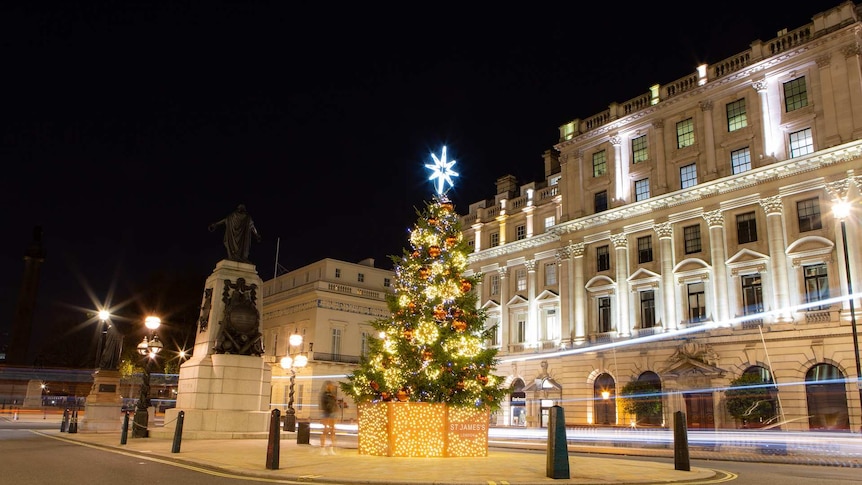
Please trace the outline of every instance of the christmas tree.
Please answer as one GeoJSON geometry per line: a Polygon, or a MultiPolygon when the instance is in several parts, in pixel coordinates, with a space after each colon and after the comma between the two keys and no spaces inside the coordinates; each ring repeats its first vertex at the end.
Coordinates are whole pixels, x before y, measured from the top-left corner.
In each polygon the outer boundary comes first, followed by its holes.
{"type": "Polygon", "coordinates": [[[341,388],[358,403],[400,401],[443,403],[458,407],[486,407],[492,410],[498,409],[506,390],[500,387],[501,378],[493,374],[498,350],[484,347],[494,329],[485,327],[486,316],[484,310],[477,308],[478,297],[474,290],[481,275],[464,276],[469,248],[462,236],[459,216],[443,191],[444,182],[451,184],[451,167],[455,162],[447,162],[445,146],[440,160],[434,155],[435,165],[425,165],[435,171],[431,178],[438,178],[437,193],[422,211],[417,209],[417,220],[409,235],[409,247],[404,249],[402,256],[391,256],[395,268],[394,291],[386,297],[391,316],[371,322],[379,336],[370,340],[368,353],[341,388]]]}

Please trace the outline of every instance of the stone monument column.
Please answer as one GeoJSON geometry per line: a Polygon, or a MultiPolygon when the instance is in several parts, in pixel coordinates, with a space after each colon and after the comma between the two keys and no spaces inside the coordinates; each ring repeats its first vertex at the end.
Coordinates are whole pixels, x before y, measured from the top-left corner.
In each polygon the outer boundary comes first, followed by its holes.
{"type": "Polygon", "coordinates": [[[179,412],[184,411],[183,436],[192,439],[248,438],[266,436],[270,420],[271,367],[264,362],[261,318],[262,298],[257,294],[263,284],[254,266],[248,259],[250,237],[261,239],[244,205],[240,204],[235,211],[216,223],[210,225],[210,231],[221,226],[225,227],[224,243],[229,258],[220,261],[205,283],[196,339],[192,357],[181,365],[178,385],[177,406],[165,412],[165,427],[151,431],[151,436],[168,437],[173,435],[179,412]]]}

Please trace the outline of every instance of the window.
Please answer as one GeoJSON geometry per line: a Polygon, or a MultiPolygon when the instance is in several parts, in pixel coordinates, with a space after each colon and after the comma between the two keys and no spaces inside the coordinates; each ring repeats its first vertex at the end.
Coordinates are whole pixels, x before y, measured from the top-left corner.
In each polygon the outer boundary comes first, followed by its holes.
{"type": "Polygon", "coordinates": [[[594,195],[594,204],[596,213],[602,212],[608,209],[608,205],[607,192],[602,190],[594,195]]]}
{"type": "Polygon", "coordinates": [[[648,178],[642,179],[635,182],[635,201],[642,201],[648,199],[650,196],[650,191],[649,180],[648,178]]]}
{"type": "Polygon", "coordinates": [[[490,234],[490,247],[496,247],[500,245],[499,233],[494,233],[490,234]]]}
{"type": "Polygon", "coordinates": [[[797,213],[799,228],[799,232],[805,232],[820,229],[822,228],[820,214],[819,199],[815,197],[797,202],[797,213]]]}
{"type": "Polygon", "coordinates": [[[500,275],[496,274],[490,276],[490,295],[500,295],[500,275]]]}
{"type": "Polygon", "coordinates": [[[676,124],[677,138],[677,146],[679,149],[694,145],[694,132],[693,119],[691,118],[681,121],[676,124]]]}
{"type": "Polygon", "coordinates": [[[593,168],[593,177],[599,177],[605,175],[607,171],[606,151],[602,150],[593,154],[592,158],[593,168]]]}
{"type": "Polygon", "coordinates": [[[684,189],[692,187],[697,184],[697,173],[696,164],[690,164],[680,168],[680,174],[681,188],[684,189]]]}
{"type": "Polygon", "coordinates": [[[557,316],[557,312],[556,308],[550,308],[545,310],[544,314],[545,318],[545,322],[546,336],[548,340],[557,340],[560,336],[560,330],[557,316]]]}
{"type": "Polygon", "coordinates": [[[639,292],[641,312],[641,328],[649,328],[654,327],[656,322],[655,315],[655,292],[651,290],[639,292]]]}
{"type": "MultiPolygon", "coordinates": [[[[827,269],[825,263],[820,263],[813,265],[808,265],[804,266],[804,281],[806,302],[808,303],[820,301],[828,299],[829,295],[827,269]]],[[[816,311],[829,309],[828,305],[818,306],[809,307],[808,310],[816,311]]]]}
{"type": "Polygon", "coordinates": [[[335,271],[335,278],[340,278],[341,276],[341,270],[338,268],[336,268],[335,271]]]}
{"type": "Polygon", "coordinates": [[[757,241],[757,235],[756,218],[754,212],[749,212],[747,213],[737,215],[736,219],[738,243],[743,244],[757,241]]]}
{"type": "Polygon", "coordinates": [[[544,218],[544,227],[546,230],[554,226],[556,222],[555,221],[555,216],[549,216],[544,218]]]}
{"type": "Polygon", "coordinates": [[[516,281],[516,285],[517,291],[525,291],[527,288],[527,275],[526,269],[520,268],[515,271],[516,281]]]}
{"type": "Polygon", "coordinates": [[[813,144],[812,132],[810,128],[808,128],[789,134],[790,152],[790,157],[793,158],[812,153],[814,151],[813,144]]]}
{"type": "Polygon", "coordinates": [[[743,311],[744,315],[750,315],[764,312],[763,311],[762,286],[761,274],[755,274],[751,275],[745,275],[741,276],[742,293],[743,301],[743,311]]]}
{"type": "Polygon", "coordinates": [[[732,151],[730,156],[733,174],[739,174],[749,170],[751,170],[751,163],[749,146],[744,148],[732,151]]]}
{"type": "Polygon", "coordinates": [[[526,320],[524,314],[517,315],[516,329],[517,339],[517,343],[522,343],[526,341],[526,320]]]}
{"type": "Polygon", "coordinates": [[[556,271],[557,267],[557,263],[546,263],[544,266],[545,286],[551,286],[557,284],[557,273],[556,271]]]}
{"type": "Polygon", "coordinates": [[[696,223],[696,225],[687,226],[683,228],[685,254],[690,254],[700,252],[702,249],[700,225],[696,223]]]}
{"type": "Polygon", "coordinates": [[[362,273],[358,273],[357,277],[357,281],[360,282],[364,282],[364,274],[362,273]]]}
{"type": "Polygon", "coordinates": [[[516,240],[522,240],[526,238],[526,226],[524,225],[518,225],[516,228],[516,240]]]}
{"type": "Polygon", "coordinates": [[[747,126],[747,117],[746,112],[745,99],[742,99],[726,104],[727,118],[727,122],[728,132],[732,132],[747,126]]]}
{"type": "Polygon", "coordinates": [[[331,334],[331,351],[333,359],[336,360],[338,359],[341,353],[341,347],[342,333],[341,329],[337,328],[333,328],[331,334]]]}
{"type": "Polygon", "coordinates": [[[475,240],[471,239],[467,241],[467,245],[469,249],[469,252],[473,252],[475,248],[475,240]]]}
{"type": "Polygon", "coordinates": [[[652,240],[652,236],[637,237],[638,262],[642,264],[643,263],[647,263],[653,261],[652,240]]]}
{"type": "Polygon", "coordinates": [[[500,346],[500,338],[501,336],[499,331],[499,327],[496,322],[492,322],[488,327],[489,334],[488,335],[488,341],[487,343],[489,347],[500,346]]]}
{"type": "Polygon", "coordinates": [[[389,287],[391,286],[391,282],[390,278],[384,278],[383,286],[385,287],[389,287]]]}
{"type": "Polygon", "coordinates": [[[790,112],[804,107],[808,105],[807,98],[807,89],[805,80],[805,76],[784,83],[784,95],[786,112],[790,112]]]}
{"type": "Polygon", "coordinates": [[[690,323],[702,322],[706,318],[705,303],[705,287],[703,282],[699,282],[697,283],[691,283],[687,285],[688,316],[690,323]]]}
{"type": "Polygon", "coordinates": [[[631,144],[632,148],[632,163],[635,164],[648,160],[649,155],[648,150],[647,135],[643,135],[633,139],[631,144]]]}
{"type": "Polygon", "coordinates": [[[611,332],[611,304],[610,297],[598,297],[598,332],[602,333],[611,332]]]}
{"type": "Polygon", "coordinates": [[[369,346],[370,334],[366,332],[361,332],[361,341],[360,356],[367,356],[370,348],[369,346]]]}
{"type": "Polygon", "coordinates": [[[605,245],[596,248],[596,252],[597,268],[598,271],[606,271],[610,269],[609,258],[609,246],[605,245]]]}

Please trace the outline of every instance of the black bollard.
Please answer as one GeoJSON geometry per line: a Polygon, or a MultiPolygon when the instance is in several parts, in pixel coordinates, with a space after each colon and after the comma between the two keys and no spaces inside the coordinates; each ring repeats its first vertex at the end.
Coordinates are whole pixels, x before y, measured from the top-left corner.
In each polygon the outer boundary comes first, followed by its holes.
{"type": "Polygon", "coordinates": [[[179,453],[180,451],[182,436],[182,432],[184,417],[184,411],[179,411],[178,413],[177,422],[175,430],[172,448],[172,453],[179,453]]]}
{"type": "Polygon", "coordinates": [[[69,420],[69,409],[67,408],[65,409],[64,410],[63,415],[61,423],[60,432],[66,432],[69,420]]]}
{"type": "Polygon", "coordinates": [[[279,469],[280,449],[280,409],[273,409],[271,413],[271,420],[269,430],[269,435],[267,448],[266,469],[275,470],[279,469]]]}
{"type": "Polygon", "coordinates": [[[690,471],[690,465],[689,450],[687,438],[687,426],[685,412],[677,411],[674,416],[674,460],[675,470],[690,471]]]}
{"type": "Polygon", "coordinates": [[[124,415],[122,428],[120,444],[123,445],[127,444],[128,433],[130,414],[127,410],[124,415]]]}
{"type": "Polygon", "coordinates": [[[77,421],[78,417],[78,413],[77,409],[73,411],[72,412],[71,421],[70,421],[68,433],[73,434],[78,432],[78,423],[77,421]]]}
{"type": "Polygon", "coordinates": [[[564,409],[560,406],[554,406],[549,409],[549,420],[547,446],[547,459],[546,474],[548,478],[559,479],[570,479],[569,457],[568,453],[564,414],[564,409]]]}

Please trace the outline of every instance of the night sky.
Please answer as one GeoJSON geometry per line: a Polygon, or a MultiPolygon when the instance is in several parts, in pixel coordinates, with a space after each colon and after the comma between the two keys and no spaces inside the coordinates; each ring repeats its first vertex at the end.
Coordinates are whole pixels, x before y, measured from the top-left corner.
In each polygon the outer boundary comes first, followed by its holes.
{"type": "Polygon", "coordinates": [[[483,10],[469,3],[396,3],[386,7],[371,3],[220,1],[197,2],[4,2],[0,7],[3,91],[0,106],[0,196],[5,210],[0,252],[0,333],[11,325],[23,273],[23,260],[34,226],[42,226],[47,257],[42,269],[34,337],[57,318],[81,315],[97,301],[132,290],[154,271],[163,269],[199,276],[199,288],[224,254],[220,230],[211,234],[206,227],[244,202],[264,240],[252,246],[250,257],[264,280],[272,278],[276,262],[289,271],[326,257],[354,262],[373,257],[378,267],[391,268],[390,255],[400,255],[416,212],[434,192],[424,165],[445,145],[459,175],[450,196],[461,214],[473,202],[494,196],[497,177],[513,173],[521,183],[543,179],[542,154],[558,141],[558,126],[576,118],[585,118],[645,92],[651,84],[672,82],[693,72],[698,64],[716,62],[746,49],[751,41],[773,39],[780,28],[800,28],[816,13],[838,5],[838,1],[810,1],[800,5],[731,1],[714,4],[724,11],[712,17],[690,2],[583,7],[583,2],[488,3],[483,10]]]}

